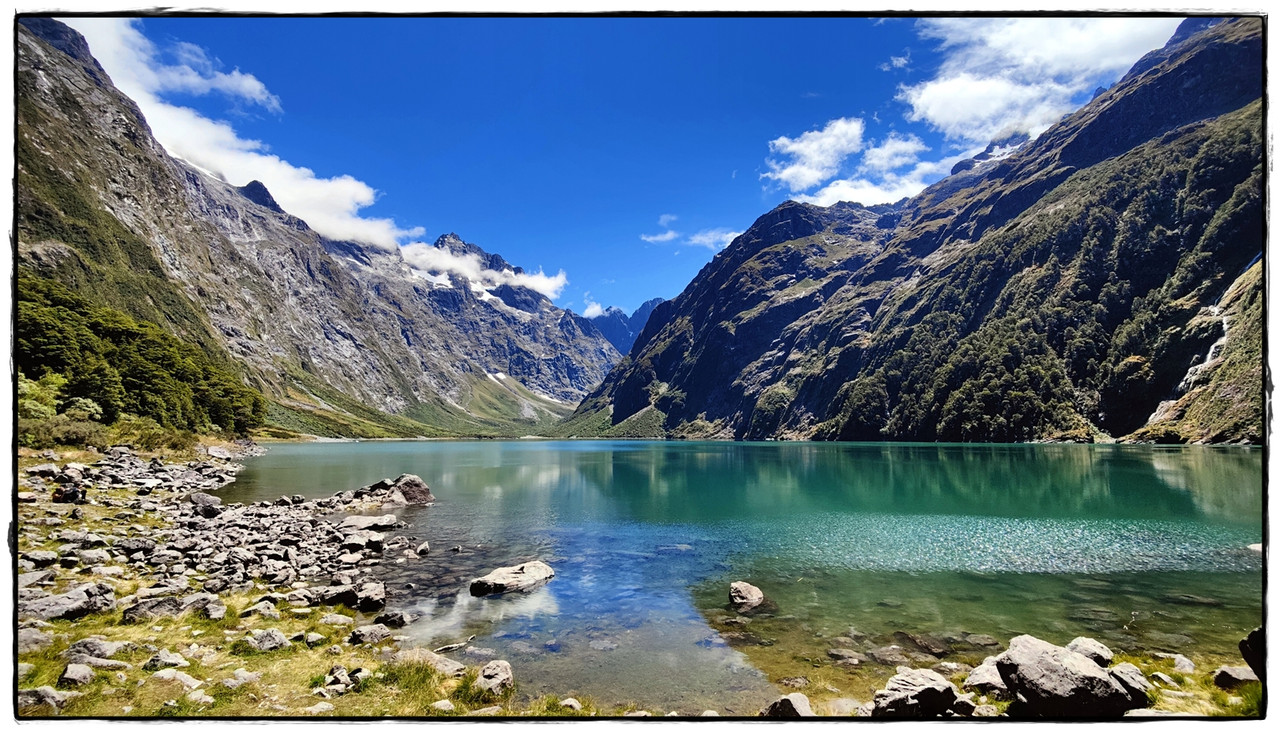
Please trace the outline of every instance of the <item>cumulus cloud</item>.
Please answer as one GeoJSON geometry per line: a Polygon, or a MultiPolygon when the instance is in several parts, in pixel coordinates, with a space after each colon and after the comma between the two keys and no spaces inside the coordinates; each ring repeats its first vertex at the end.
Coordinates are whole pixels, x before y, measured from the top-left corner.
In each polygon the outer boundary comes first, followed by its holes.
{"type": "Polygon", "coordinates": [[[360,217],[359,211],[375,202],[377,190],[349,175],[324,178],[271,154],[262,142],[239,137],[229,123],[210,119],[192,109],[165,102],[161,96],[172,91],[200,95],[218,92],[238,103],[248,103],[279,113],[282,103],[257,78],[236,69],[228,73],[218,70],[219,64],[198,46],[182,42],[163,52],[143,34],[139,19],[98,17],[62,19],[86,37],[92,51],[118,88],[138,104],[158,141],[175,156],[239,186],[256,179],[265,184],[282,208],[306,221],[312,228],[328,238],[357,241],[393,251],[402,239],[422,234],[421,228],[401,229],[392,219],[360,217]],[[177,63],[166,63],[165,57],[172,57],[177,63]]]}
{"type": "Polygon", "coordinates": [[[400,248],[404,259],[414,269],[425,275],[455,274],[479,286],[488,288],[504,284],[532,289],[553,300],[558,298],[568,282],[566,273],[561,269],[556,275],[547,275],[541,269],[533,273],[517,273],[513,269],[497,270],[486,268],[480,256],[474,253],[458,254],[447,249],[420,242],[414,242],[400,248]]]}
{"type": "Polygon", "coordinates": [[[784,185],[792,192],[802,191],[828,180],[838,174],[841,163],[849,156],[862,148],[865,126],[863,120],[856,118],[841,118],[831,120],[820,130],[810,130],[794,139],[783,136],[769,142],[770,152],[781,157],[766,159],[769,171],[761,174],[761,179],[772,179],[784,185]]]}
{"type": "Polygon", "coordinates": [[[934,78],[900,88],[897,99],[909,105],[908,120],[927,123],[954,141],[982,144],[1008,131],[1028,131],[1036,135],[1075,107],[1080,97],[1100,85],[1112,82],[1145,53],[1162,45],[1176,28],[1181,18],[1131,18],[1109,17],[1058,18],[1044,17],[1006,18],[953,18],[920,19],[917,26],[918,35],[938,42],[944,58],[934,78]]]}
{"type": "Polygon", "coordinates": [[[874,175],[865,175],[833,181],[812,195],[797,196],[796,200],[822,206],[828,206],[841,201],[850,201],[868,205],[890,203],[918,194],[933,182],[945,176],[956,163],[970,156],[967,152],[935,161],[919,161],[904,173],[884,172],[874,175]]]}
{"type": "Polygon", "coordinates": [[[603,306],[593,300],[589,291],[583,292],[583,304],[585,305],[584,316],[589,319],[599,317],[603,315],[605,311],[603,306]]]}
{"type": "Polygon", "coordinates": [[[714,251],[724,248],[743,232],[735,231],[722,227],[702,230],[688,237],[685,243],[689,245],[705,247],[714,251]]]}
{"type": "Polygon", "coordinates": [[[861,161],[861,169],[884,172],[894,170],[917,161],[921,153],[931,149],[914,135],[903,135],[896,133],[891,133],[878,144],[866,150],[861,161]]]}
{"type": "Polygon", "coordinates": [[[671,241],[681,235],[677,232],[669,229],[660,234],[647,235],[645,234],[640,235],[640,238],[645,241],[651,243],[663,243],[671,241]]]}

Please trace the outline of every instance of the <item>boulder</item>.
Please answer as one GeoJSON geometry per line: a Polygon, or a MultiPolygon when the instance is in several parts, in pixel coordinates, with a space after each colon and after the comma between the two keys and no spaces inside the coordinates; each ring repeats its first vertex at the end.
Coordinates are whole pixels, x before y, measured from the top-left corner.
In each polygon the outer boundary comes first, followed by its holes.
{"type": "Polygon", "coordinates": [[[473,687],[500,696],[514,687],[514,677],[510,664],[503,660],[492,660],[481,669],[473,687]]]}
{"type": "Polygon", "coordinates": [[[1246,666],[1222,666],[1215,670],[1212,677],[1214,685],[1225,690],[1233,690],[1248,682],[1255,682],[1259,679],[1252,669],[1246,666]]]}
{"type": "Polygon", "coordinates": [[[63,687],[72,686],[82,686],[93,682],[96,676],[95,671],[87,665],[75,663],[70,663],[65,668],[58,681],[58,685],[63,687]]]}
{"type": "Polygon", "coordinates": [[[143,667],[144,670],[153,671],[168,667],[188,667],[191,663],[180,655],[165,649],[161,649],[155,654],[147,660],[143,667]]]}
{"type": "Polygon", "coordinates": [[[874,695],[872,716],[879,718],[935,718],[943,715],[957,706],[962,697],[955,685],[933,670],[899,667],[897,674],[890,678],[884,689],[877,691],[874,695]]]}
{"type": "Polygon", "coordinates": [[[290,642],[280,630],[275,628],[263,630],[253,630],[246,641],[253,649],[266,652],[285,648],[290,646],[290,642]]]}
{"type": "Polygon", "coordinates": [[[203,684],[203,681],[196,678],[188,674],[173,668],[166,668],[154,673],[151,677],[154,679],[168,681],[175,681],[180,683],[188,690],[193,690],[203,684]]]}
{"type": "Polygon", "coordinates": [[[90,637],[73,642],[63,654],[69,657],[73,655],[85,655],[98,658],[111,658],[118,652],[131,650],[136,647],[134,643],[126,641],[116,642],[110,642],[98,637],[90,637]]]}
{"type": "Polygon", "coordinates": [[[532,561],[512,567],[499,568],[484,576],[471,582],[470,591],[471,596],[482,596],[517,591],[529,591],[551,580],[555,574],[553,569],[547,564],[541,561],[532,561]]]}
{"type": "Polygon", "coordinates": [[[55,709],[60,709],[70,700],[84,694],[74,691],[58,691],[50,686],[42,686],[37,688],[18,690],[16,699],[18,708],[47,705],[55,709]]]}
{"type": "Polygon", "coordinates": [[[424,648],[411,648],[394,653],[392,662],[407,663],[418,663],[428,665],[446,677],[459,677],[464,674],[466,669],[465,665],[433,652],[424,648]]]}
{"type": "Polygon", "coordinates": [[[792,693],[780,697],[759,712],[758,716],[765,717],[784,718],[807,717],[817,716],[812,710],[807,696],[802,693],[792,693]]]}
{"type": "Polygon", "coordinates": [[[381,611],[386,606],[386,593],[384,584],[380,582],[369,582],[362,584],[357,594],[356,610],[366,612],[374,612],[381,611]]]}
{"type": "Polygon", "coordinates": [[[353,630],[348,640],[350,644],[375,644],[391,638],[391,631],[385,626],[380,624],[371,624],[358,627],[353,630]]]}
{"type": "Polygon", "coordinates": [[[63,594],[44,597],[27,602],[19,602],[19,614],[33,616],[43,620],[66,619],[75,619],[111,609],[115,606],[114,591],[106,584],[90,584],[86,583],[75,586],[63,594]]]}
{"type": "Polygon", "coordinates": [[[1265,628],[1260,626],[1249,633],[1250,634],[1239,642],[1239,649],[1244,660],[1258,678],[1265,681],[1266,673],[1264,654],[1265,640],[1265,628]]]}
{"type": "Polygon", "coordinates": [[[127,624],[143,622],[162,617],[176,616],[182,613],[184,609],[182,602],[179,598],[171,596],[143,600],[126,609],[122,617],[122,622],[127,624]]]}
{"type": "Polygon", "coordinates": [[[996,663],[1001,677],[1015,701],[1007,710],[1010,716],[1051,717],[1117,717],[1134,708],[1146,706],[1146,699],[1136,702],[1122,684],[1093,660],[1081,654],[1028,635],[1021,635],[1012,639],[1007,650],[996,657],[996,663]]]}
{"type": "Polygon", "coordinates": [[[1076,637],[1065,648],[1079,653],[1093,660],[1101,667],[1108,667],[1114,658],[1114,653],[1102,643],[1092,638],[1084,637],[1076,637]]]}
{"type": "Polygon", "coordinates": [[[17,631],[17,642],[18,652],[20,655],[41,650],[52,645],[53,639],[51,635],[36,628],[22,628],[17,631]]]}
{"type": "Polygon", "coordinates": [[[995,656],[989,656],[979,666],[973,669],[962,683],[963,687],[980,693],[1002,698],[1007,696],[1007,688],[997,668],[995,656]]]}
{"type": "Polygon", "coordinates": [[[759,606],[764,600],[764,594],[759,588],[746,582],[739,581],[731,583],[729,595],[730,606],[740,613],[747,612],[759,606]]]}
{"type": "Polygon", "coordinates": [[[434,497],[425,482],[416,475],[406,473],[401,475],[392,482],[390,489],[384,501],[383,505],[413,505],[430,503],[434,501],[434,497]]]}
{"type": "Polygon", "coordinates": [[[1117,680],[1128,694],[1134,706],[1139,708],[1147,706],[1147,693],[1154,688],[1137,666],[1126,662],[1107,669],[1113,678],[1117,680]]]}

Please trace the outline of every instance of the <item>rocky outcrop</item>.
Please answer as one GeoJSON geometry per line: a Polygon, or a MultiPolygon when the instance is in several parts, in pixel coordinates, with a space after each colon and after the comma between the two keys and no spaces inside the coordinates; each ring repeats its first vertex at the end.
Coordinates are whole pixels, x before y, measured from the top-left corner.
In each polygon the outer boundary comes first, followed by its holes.
{"type": "MultiPolygon", "coordinates": [[[[1021,635],[1010,640],[1008,650],[996,657],[996,666],[1009,692],[1016,699],[1007,712],[1012,716],[1045,717],[1119,717],[1127,711],[1148,705],[1145,695],[1138,699],[1131,686],[1117,678],[1117,671],[1103,668],[1089,657],[1028,635],[1021,635]]],[[[1129,678],[1127,668],[1118,672],[1123,677],[1129,678]]]]}
{"type": "Polygon", "coordinates": [[[554,578],[555,572],[550,566],[541,561],[533,561],[511,567],[499,568],[482,577],[471,582],[470,589],[471,596],[482,596],[512,592],[526,592],[538,587],[554,578]]]}

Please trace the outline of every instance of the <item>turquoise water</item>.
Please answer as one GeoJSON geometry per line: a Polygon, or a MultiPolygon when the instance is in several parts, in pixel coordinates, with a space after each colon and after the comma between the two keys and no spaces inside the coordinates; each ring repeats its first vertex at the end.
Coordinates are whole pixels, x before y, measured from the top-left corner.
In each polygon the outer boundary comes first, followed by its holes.
{"type": "Polygon", "coordinates": [[[391,553],[373,571],[394,588],[392,604],[427,615],[405,632],[430,648],[476,635],[477,663],[486,649],[512,662],[523,693],[587,694],[606,704],[631,700],[664,710],[754,713],[772,694],[787,658],[820,656],[826,640],[851,628],[889,643],[893,631],[990,634],[1003,641],[1025,631],[1060,643],[1087,633],[1121,649],[1177,651],[1207,658],[1230,655],[1238,638],[1261,621],[1262,558],[1248,546],[1262,541],[1262,452],[1258,449],[1092,445],[995,445],[482,441],[282,444],[248,463],[236,483],[218,493],[227,501],[254,501],[295,493],[317,498],[407,472],[419,474],[438,496],[435,505],[403,509],[410,537],[432,541],[429,556],[400,562],[391,553]],[[716,635],[731,580],[758,584],[779,607],[775,618],[758,620],[751,628],[774,642],[768,647],[729,647],[716,635]],[[477,600],[466,595],[467,581],[496,567],[534,558],[551,562],[558,576],[533,594],[477,600]]]}

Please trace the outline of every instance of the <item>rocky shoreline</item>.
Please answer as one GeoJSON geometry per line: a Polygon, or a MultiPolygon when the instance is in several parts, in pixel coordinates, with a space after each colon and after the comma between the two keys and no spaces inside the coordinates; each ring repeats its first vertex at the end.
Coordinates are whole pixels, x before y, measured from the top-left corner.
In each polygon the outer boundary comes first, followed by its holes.
{"type": "MultiPolygon", "coordinates": [[[[210,447],[201,459],[175,464],[141,457],[127,447],[113,447],[92,464],[50,461],[25,467],[18,485],[18,714],[135,715],[596,715],[591,700],[544,698],[524,707],[514,701],[511,664],[496,658],[471,668],[444,655],[467,642],[431,651],[405,644],[397,631],[416,618],[396,605],[414,588],[389,586],[373,576],[380,563],[413,561],[432,551],[428,538],[390,511],[435,500],[428,486],[414,475],[404,475],[314,501],[296,496],[229,506],[211,492],[235,480],[239,458],[257,447],[240,444],[241,453],[210,447]],[[390,702],[364,690],[383,686],[390,702]]],[[[1107,717],[1168,714],[1148,708],[1162,694],[1184,693],[1196,667],[1182,655],[1161,659],[1169,672],[1113,661],[1114,653],[1096,640],[1081,637],[1062,648],[1026,635],[1002,643],[988,636],[944,638],[902,632],[887,646],[851,632],[828,649],[827,660],[847,670],[878,663],[896,671],[866,703],[850,699],[823,707],[828,714],[878,718],[1107,717]],[[944,659],[958,643],[987,656],[973,665],[944,659]]],[[[732,616],[717,620],[720,638],[732,646],[751,645],[751,614],[778,609],[756,586],[736,581],[729,591],[732,616]]],[[[472,584],[472,594],[535,589],[555,575],[545,563],[534,562],[497,570],[472,584]]],[[[760,716],[784,717],[816,716],[805,693],[792,692],[761,709],[760,716]]],[[[1257,679],[1248,666],[1218,668],[1211,680],[1217,688],[1234,689],[1257,679]]],[[[799,676],[778,681],[787,690],[802,690],[809,681],[799,676]]],[[[623,706],[617,715],[650,715],[649,711],[623,706]]],[[[1248,639],[1260,648],[1261,634],[1248,639]]]]}

